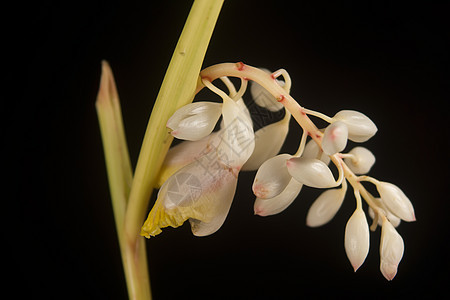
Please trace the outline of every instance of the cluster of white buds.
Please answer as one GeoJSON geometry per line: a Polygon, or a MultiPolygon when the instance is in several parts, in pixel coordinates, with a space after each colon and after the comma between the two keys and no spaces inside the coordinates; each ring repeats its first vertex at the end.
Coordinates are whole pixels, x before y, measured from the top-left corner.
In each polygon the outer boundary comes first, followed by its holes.
{"type": "Polygon", "coordinates": [[[196,102],[182,107],[168,120],[167,126],[174,137],[187,140],[170,149],[160,174],[158,198],[142,229],[142,235],[149,237],[161,233],[161,228],[169,226],[176,227],[189,220],[194,234],[198,236],[208,235],[219,229],[226,218],[234,196],[238,175],[241,170],[257,170],[252,189],[256,197],[254,213],[261,216],[273,215],[283,211],[296,199],[303,186],[326,189],[312,204],[307,215],[306,224],[311,227],[323,226],[334,217],[342,205],[349,183],[353,188],[357,207],[345,226],[344,246],[347,256],[355,271],[362,265],[369,252],[369,235],[379,224],[382,228],[380,247],[380,269],[385,278],[391,280],[395,275],[404,250],[403,240],[395,229],[401,221],[415,221],[414,209],[406,195],[395,185],[366,176],[375,162],[375,156],[368,149],[358,146],[343,154],[349,140],[359,143],[367,141],[377,132],[377,127],[365,114],[350,110],[342,110],[332,117],[301,107],[290,95],[291,79],[284,69],[273,73],[239,63],[215,65],[202,71],[199,90],[205,86],[222,97],[222,103],[196,102]],[[242,98],[249,80],[252,80],[250,90],[254,103],[273,113],[286,108],[283,120],[264,126],[254,133],[252,118],[242,98]],[[291,115],[304,130],[296,154],[278,154],[287,135],[291,115]],[[320,131],[307,115],[318,117],[330,124],[320,131]],[[380,197],[376,197],[365,189],[361,182],[370,182],[376,186],[380,197]],[[213,79],[221,78],[228,89],[228,94],[212,84],[213,79]],[[373,220],[370,230],[362,204],[362,198],[368,205],[368,212],[373,220]],[[241,86],[238,92],[227,76],[240,77],[241,86]],[[329,167],[331,161],[339,172],[337,180],[329,167]],[[213,131],[222,116],[219,130],[213,131]],[[280,75],[285,81],[277,80],[280,75]]]}

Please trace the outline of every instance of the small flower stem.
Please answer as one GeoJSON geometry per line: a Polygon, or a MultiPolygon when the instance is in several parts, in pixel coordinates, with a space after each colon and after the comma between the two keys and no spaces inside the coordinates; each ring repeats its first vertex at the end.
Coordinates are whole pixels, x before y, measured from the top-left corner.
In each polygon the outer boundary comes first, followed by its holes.
{"type": "Polygon", "coordinates": [[[308,136],[304,130],[302,133],[302,134],[301,138],[297,152],[292,156],[296,157],[300,157],[302,155],[305,148],[307,136],[308,136]]]}
{"type": "Polygon", "coordinates": [[[358,209],[362,210],[362,201],[361,197],[360,192],[357,188],[356,190],[355,188],[354,193],[356,200],[356,209],[358,209]]]}
{"type": "Polygon", "coordinates": [[[239,90],[235,96],[234,94],[233,100],[236,101],[240,99],[243,95],[245,92],[247,88],[248,81],[245,79],[241,78],[241,85],[239,90]]]}
{"type": "Polygon", "coordinates": [[[353,160],[354,161],[356,156],[354,154],[348,153],[340,153],[339,156],[341,158],[349,158],[353,160]]]}
{"type": "Polygon", "coordinates": [[[375,186],[379,184],[380,183],[379,180],[378,180],[374,178],[369,176],[363,175],[364,176],[359,176],[358,179],[360,181],[366,181],[371,183],[375,185],[375,186]]]}
{"type": "Polygon", "coordinates": [[[283,76],[285,83],[286,84],[282,87],[287,91],[290,91],[292,83],[289,73],[284,69],[280,69],[272,73],[272,77],[276,79],[277,78],[280,76],[283,76]]]}
{"type": "Polygon", "coordinates": [[[320,118],[329,123],[333,122],[333,119],[330,117],[322,113],[315,111],[304,108],[303,107],[303,112],[305,112],[307,114],[320,118]]]}
{"type": "MultiPolygon", "coordinates": [[[[203,70],[200,74],[200,78],[206,79],[210,82],[223,76],[230,76],[252,80],[256,82],[263,87],[277,99],[281,103],[285,106],[286,110],[289,111],[297,122],[303,129],[318,145],[321,150],[321,144],[323,135],[313,122],[308,117],[313,111],[304,108],[285,90],[276,82],[276,77],[283,75],[283,71],[275,72],[275,74],[269,74],[264,71],[254,67],[239,62],[237,63],[224,63],[211,66],[203,70]]],[[[351,171],[338,154],[334,154],[329,157],[338,168],[340,175],[337,181],[340,184],[345,177],[355,190],[359,192],[369,206],[382,216],[385,215],[376,204],[372,196],[360,182],[359,178],[351,171]]],[[[313,114],[331,122],[332,118],[319,113],[314,112],[313,114]]],[[[200,91],[204,86],[202,80],[199,80],[196,92],[200,91]]]]}
{"type": "Polygon", "coordinates": [[[343,168],[343,164],[345,164],[337,155],[334,155],[330,156],[331,159],[336,166],[338,170],[338,178],[336,181],[336,186],[338,186],[341,184],[345,177],[345,173],[343,168]]]}
{"type": "MultiPolygon", "coordinates": [[[[217,87],[208,80],[206,79],[202,79],[202,83],[210,90],[215,93],[219,96],[224,100],[225,99],[231,99],[231,97],[223,91],[217,87]]],[[[237,93],[235,96],[236,97],[237,93]]]]}
{"type": "Polygon", "coordinates": [[[345,163],[342,164],[346,178],[350,183],[356,192],[357,189],[358,191],[362,197],[366,202],[374,211],[376,213],[380,215],[380,216],[384,216],[384,213],[376,203],[375,199],[374,198],[366,189],[361,183],[359,177],[354,174],[345,163]]]}
{"type": "Polygon", "coordinates": [[[225,84],[228,89],[230,98],[234,98],[237,93],[236,89],[234,85],[228,77],[224,76],[225,77],[220,77],[220,78],[224,84],[225,84]]]}

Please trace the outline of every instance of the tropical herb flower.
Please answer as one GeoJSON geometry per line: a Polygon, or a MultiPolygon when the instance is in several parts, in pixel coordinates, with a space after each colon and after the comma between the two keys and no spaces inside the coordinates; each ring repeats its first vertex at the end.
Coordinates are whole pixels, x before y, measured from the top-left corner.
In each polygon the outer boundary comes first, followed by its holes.
{"type": "Polygon", "coordinates": [[[409,199],[396,185],[378,180],[366,175],[376,161],[372,151],[360,146],[345,152],[348,140],[359,143],[369,140],[377,131],[376,125],[364,114],[351,110],[341,110],[332,117],[300,106],[290,95],[291,80],[287,72],[282,69],[272,73],[267,70],[255,68],[241,63],[224,63],[207,68],[201,72],[197,92],[206,87],[221,97],[222,103],[202,101],[195,102],[179,108],[168,121],[167,126],[173,136],[184,141],[170,149],[160,173],[158,197],[142,228],[141,235],[148,237],[158,235],[165,226],[178,227],[188,220],[194,235],[205,236],[216,232],[224,223],[234,197],[239,173],[246,170],[257,170],[252,188],[256,198],[254,205],[254,213],[261,216],[278,214],[287,208],[298,196],[303,186],[326,189],[311,205],[306,218],[306,224],[311,227],[321,226],[331,221],[342,205],[349,183],[353,189],[357,207],[345,226],[344,246],[348,258],[355,271],[363,264],[369,251],[370,229],[374,232],[379,224],[382,228],[380,247],[380,270],[386,279],[392,280],[395,275],[404,250],[403,240],[396,230],[401,220],[408,222],[415,221],[414,209],[409,199]],[[250,94],[255,104],[271,112],[285,111],[284,117],[278,121],[255,130],[251,115],[242,98],[250,81],[250,94]],[[298,150],[295,154],[279,153],[287,135],[291,116],[295,119],[303,130],[298,150]],[[325,129],[318,129],[308,116],[319,117],[329,123],[325,129]],[[361,182],[367,182],[375,185],[379,195],[375,196],[367,191],[361,182]],[[362,204],[362,198],[367,203],[369,216],[374,220],[370,228],[362,204]],[[228,90],[227,94],[212,83],[216,79],[221,79],[228,90]],[[241,85],[238,92],[229,77],[241,78],[241,85]],[[336,180],[329,166],[331,161],[337,169],[338,175],[336,180]]]}

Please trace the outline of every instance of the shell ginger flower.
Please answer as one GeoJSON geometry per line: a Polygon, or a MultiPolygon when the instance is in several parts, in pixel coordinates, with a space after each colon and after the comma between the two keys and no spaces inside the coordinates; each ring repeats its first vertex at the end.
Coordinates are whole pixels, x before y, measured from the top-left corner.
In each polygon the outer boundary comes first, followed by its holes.
{"type": "Polygon", "coordinates": [[[252,188],[256,198],[254,206],[255,215],[266,216],[281,213],[297,198],[303,187],[325,189],[312,204],[307,215],[306,224],[311,227],[323,226],[332,220],[342,206],[349,185],[353,188],[356,208],[346,224],[343,244],[350,263],[356,272],[364,262],[370,249],[370,232],[381,226],[380,257],[380,271],[386,279],[393,280],[404,252],[403,240],[395,228],[402,221],[411,222],[416,220],[412,203],[398,186],[366,175],[376,161],[375,156],[369,149],[359,146],[347,152],[348,140],[359,143],[369,140],[378,130],[372,120],[363,113],[351,110],[341,110],[331,117],[303,107],[289,94],[291,83],[288,73],[283,69],[271,73],[239,62],[219,64],[205,69],[201,72],[197,92],[205,86],[223,98],[223,104],[193,103],[177,111],[167,124],[175,137],[188,140],[171,149],[160,174],[160,188],[156,202],[142,228],[142,235],[149,237],[160,233],[162,228],[169,226],[176,227],[189,220],[194,235],[202,236],[214,233],[224,222],[234,197],[238,175],[243,170],[258,170],[252,188]],[[254,134],[251,117],[242,100],[248,81],[253,81],[250,89],[255,104],[270,111],[277,111],[284,107],[286,114],[283,120],[264,126],[254,134]],[[298,152],[294,154],[278,153],[287,134],[291,115],[303,130],[298,152]],[[309,116],[321,118],[329,124],[323,131],[317,128],[309,116]],[[220,78],[230,91],[228,95],[211,83],[220,78]],[[237,93],[228,76],[241,78],[241,87],[237,93]],[[374,184],[378,195],[370,193],[362,183],[374,184]],[[224,117],[219,131],[212,131],[220,117],[224,117]],[[368,224],[363,201],[367,206],[368,213],[373,220],[372,225],[368,224]],[[337,179],[331,170],[334,165],[337,171],[337,179]]]}
{"type": "MultiPolygon", "coordinates": [[[[186,220],[190,221],[192,231],[194,235],[201,236],[212,234],[220,228],[228,213],[234,196],[239,172],[254,150],[254,134],[251,121],[239,104],[228,97],[224,97],[222,109],[223,123],[224,128],[217,137],[217,147],[209,152],[197,158],[174,173],[163,185],[160,190],[155,204],[142,228],[142,234],[148,237],[161,233],[161,228],[169,226],[177,227],[183,224],[186,220]]],[[[199,119],[205,117],[200,114],[199,119]]],[[[190,121],[195,126],[196,122],[190,121]]],[[[190,118],[194,118],[191,114],[190,118]]]]}

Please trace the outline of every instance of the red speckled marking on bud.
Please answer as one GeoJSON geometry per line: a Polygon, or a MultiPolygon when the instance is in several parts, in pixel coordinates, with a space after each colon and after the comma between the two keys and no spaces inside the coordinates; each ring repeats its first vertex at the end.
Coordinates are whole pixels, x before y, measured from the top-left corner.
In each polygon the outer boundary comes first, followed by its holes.
{"type": "Polygon", "coordinates": [[[277,97],[277,101],[279,102],[283,102],[285,99],[284,95],[279,95],[281,96],[277,97]]]}

